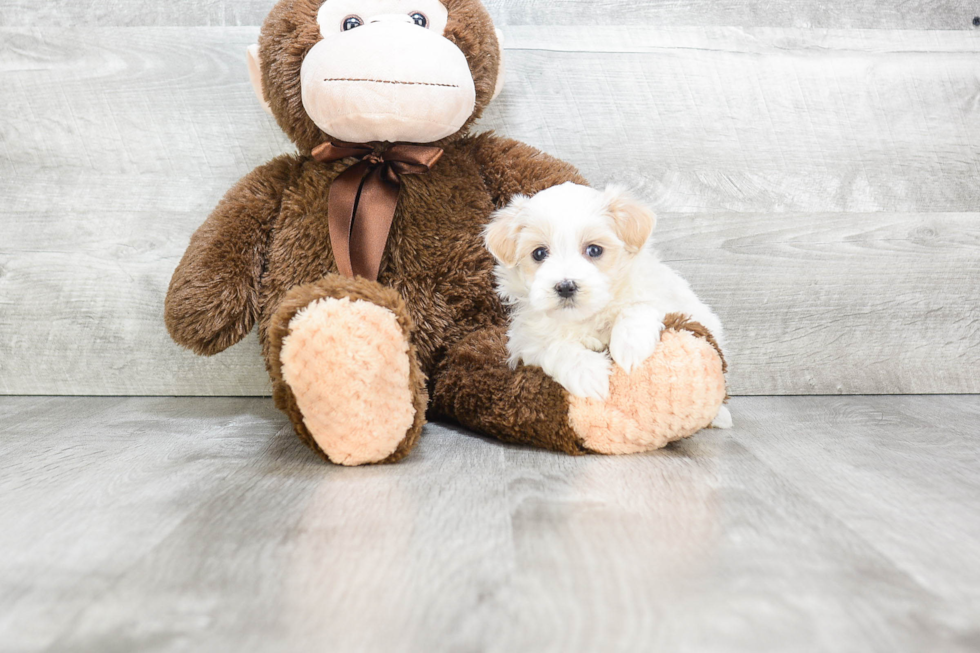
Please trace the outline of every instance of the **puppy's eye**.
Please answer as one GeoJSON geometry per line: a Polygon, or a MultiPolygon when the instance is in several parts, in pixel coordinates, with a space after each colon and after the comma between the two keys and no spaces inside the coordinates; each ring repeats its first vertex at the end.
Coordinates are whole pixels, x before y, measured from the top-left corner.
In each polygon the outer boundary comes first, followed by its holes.
{"type": "Polygon", "coordinates": [[[421,27],[426,28],[428,24],[428,20],[424,13],[418,12],[413,12],[409,14],[415,24],[421,27]]]}
{"type": "Polygon", "coordinates": [[[342,23],[342,27],[343,31],[348,31],[355,28],[363,25],[363,21],[360,17],[355,15],[351,15],[346,17],[342,23]]]}
{"type": "Polygon", "coordinates": [[[544,261],[548,257],[549,253],[548,249],[544,247],[539,247],[532,252],[532,257],[535,261],[539,262],[544,261]]]}
{"type": "Polygon", "coordinates": [[[588,257],[593,258],[599,258],[603,253],[603,248],[598,245],[592,244],[587,246],[585,252],[588,257]]]}

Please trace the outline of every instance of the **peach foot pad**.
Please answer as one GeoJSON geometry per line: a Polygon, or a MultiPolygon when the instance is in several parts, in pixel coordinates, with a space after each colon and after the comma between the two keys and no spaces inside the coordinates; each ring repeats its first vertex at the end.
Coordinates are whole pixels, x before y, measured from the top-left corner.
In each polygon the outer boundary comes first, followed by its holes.
{"type": "Polygon", "coordinates": [[[658,449],[673,441],[687,437],[708,426],[718,414],[727,393],[721,357],[710,343],[687,331],[668,330],[663,333],[661,341],[653,355],[629,376],[616,366],[610,379],[610,395],[606,401],[570,396],[569,419],[571,427],[587,449],[604,454],[628,454],[658,449]]]}
{"type": "Polygon", "coordinates": [[[409,345],[395,315],[391,311],[369,302],[329,298],[315,301],[297,313],[289,323],[290,334],[283,341],[281,356],[283,378],[293,392],[307,428],[316,442],[333,462],[344,465],[358,465],[382,461],[393,453],[413,424],[415,412],[409,378],[410,370],[409,345]]]}

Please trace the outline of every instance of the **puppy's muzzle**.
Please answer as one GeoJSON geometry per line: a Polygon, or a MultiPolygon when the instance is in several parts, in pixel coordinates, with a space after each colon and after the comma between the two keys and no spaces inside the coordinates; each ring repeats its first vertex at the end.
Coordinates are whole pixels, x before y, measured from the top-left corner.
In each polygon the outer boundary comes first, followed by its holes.
{"type": "Polygon", "coordinates": [[[578,292],[578,286],[574,281],[566,279],[556,284],[555,289],[556,294],[563,299],[570,299],[578,292]]]}

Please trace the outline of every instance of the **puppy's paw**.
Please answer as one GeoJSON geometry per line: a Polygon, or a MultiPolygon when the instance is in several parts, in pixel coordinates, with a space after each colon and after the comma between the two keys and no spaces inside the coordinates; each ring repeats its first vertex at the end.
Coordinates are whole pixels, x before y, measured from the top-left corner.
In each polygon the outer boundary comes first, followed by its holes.
{"type": "Polygon", "coordinates": [[[638,367],[653,354],[660,340],[661,333],[664,327],[662,323],[651,324],[647,323],[628,322],[617,325],[613,328],[610,341],[609,350],[613,361],[628,374],[638,367]]]}
{"type": "Polygon", "coordinates": [[[582,344],[584,347],[592,351],[601,352],[605,350],[605,346],[602,341],[598,338],[589,336],[583,339],[582,344]]]}
{"type": "Polygon", "coordinates": [[[609,395],[609,378],[611,371],[611,363],[605,354],[592,351],[585,350],[571,360],[567,360],[560,370],[555,375],[554,379],[573,395],[586,398],[605,400],[609,395]]]}
{"type": "Polygon", "coordinates": [[[717,415],[711,423],[710,427],[716,429],[730,429],[733,425],[733,420],[729,409],[723,405],[720,409],[717,415]]]}

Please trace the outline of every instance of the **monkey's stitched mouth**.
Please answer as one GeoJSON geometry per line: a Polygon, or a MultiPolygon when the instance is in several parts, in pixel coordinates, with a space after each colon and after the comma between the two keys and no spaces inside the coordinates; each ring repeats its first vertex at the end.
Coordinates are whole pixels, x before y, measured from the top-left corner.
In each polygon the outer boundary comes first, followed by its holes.
{"type": "Polygon", "coordinates": [[[361,78],[325,78],[323,82],[367,82],[383,84],[402,85],[414,85],[453,88],[460,88],[459,85],[452,84],[421,82],[398,81],[361,78]]]}

